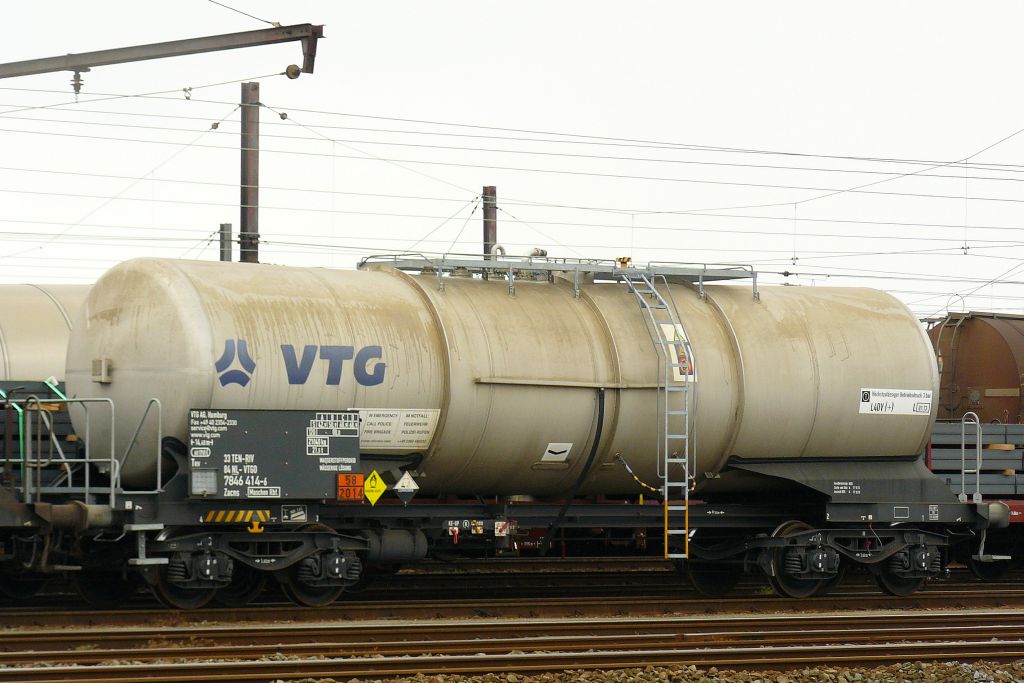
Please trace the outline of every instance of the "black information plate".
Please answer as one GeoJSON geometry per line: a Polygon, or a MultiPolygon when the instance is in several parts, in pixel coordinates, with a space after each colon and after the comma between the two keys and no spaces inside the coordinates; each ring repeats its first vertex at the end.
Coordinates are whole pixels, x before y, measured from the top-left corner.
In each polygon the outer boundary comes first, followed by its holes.
{"type": "Polygon", "coordinates": [[[360,417],[357,411],[298,411],[193,409],[189,413],[189,438],[190,496],[217,499],[334,499],[338,473],[360,473],[359,442],[360,417]]]}

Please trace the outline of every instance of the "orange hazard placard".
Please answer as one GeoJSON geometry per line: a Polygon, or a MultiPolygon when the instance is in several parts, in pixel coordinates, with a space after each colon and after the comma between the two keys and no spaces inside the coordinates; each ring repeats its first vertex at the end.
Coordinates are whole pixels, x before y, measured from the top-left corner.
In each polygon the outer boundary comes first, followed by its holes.
{"type": "Polygon", "coordinates": [[[364,476],[361,472],[357,474],[337,474],[337,499],[341,500],[362,501],[364,497],[364,476]]]}

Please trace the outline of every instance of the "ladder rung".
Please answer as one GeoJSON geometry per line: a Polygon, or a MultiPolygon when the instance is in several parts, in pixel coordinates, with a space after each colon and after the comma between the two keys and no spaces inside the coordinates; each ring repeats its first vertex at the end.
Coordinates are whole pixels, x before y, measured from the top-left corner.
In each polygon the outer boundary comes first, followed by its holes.
{"type": "Polygon", "coordinates": [[[681,416],[683,415],[687,415],[687,411],[685,410],[671,410],[666,413],[669,415],[677,415],[681,416]]]}
{"type": "Polygon", "coordinates": [[[668,434],[667,433],[666,438],[671,439],[676,439],[683,440],[688,439],[688,435],[684,434],[668,434]]]}
{"type": "Polygon", "coordinates": [[[686,463],[688,460],[688,458],[666,458],[665,461],[669,463],[686,463]]]}
{"type": "Polygon", "coordinates": [[[666,529],[666,535],[685,535],[689,532],[685,529],[666,529]]]}
{"type": "Polygon", "coordinates": [[[684,511],[688,509],[688,505],[668,505],[667,508],[670,511],[684,511]]]}
{"type": "Polygon", "coordinates": [[[684,553],[669,553],[664,556],[668,559],[688,559],[688,555],[684,553]]]}

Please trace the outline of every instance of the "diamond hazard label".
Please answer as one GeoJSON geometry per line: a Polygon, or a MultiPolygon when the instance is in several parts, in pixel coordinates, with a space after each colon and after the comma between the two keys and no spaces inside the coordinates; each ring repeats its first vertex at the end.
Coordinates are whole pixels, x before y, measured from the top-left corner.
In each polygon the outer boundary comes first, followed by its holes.
{"type": "Polygon", "coordinates": [[[393,489],[400,499],[406,504],[414,497],[419,489],[418,485],[407,470],[394,486],[393,489]]]}
{"type": "Polygon", "coordinates": [[[366,499],[374,506],[380,497],[388,488],[386,483],[382,479],[378,472],[374,470],[366,478],[364,482],[364,491],[366,499]]]}

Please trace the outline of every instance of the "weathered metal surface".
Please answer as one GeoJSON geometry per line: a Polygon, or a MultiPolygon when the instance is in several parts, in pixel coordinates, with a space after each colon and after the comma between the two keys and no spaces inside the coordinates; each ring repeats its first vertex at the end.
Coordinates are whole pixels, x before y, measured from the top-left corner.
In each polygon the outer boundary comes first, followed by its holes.
{"type": "Polygon", "coordinates": [[[975,412],[982,422],[1020,423],[1024,418],[1024,406],[1021,402],[1021,389],[1024,382],[1024,317],[996,315],[991,313],[973,312],[961,314],[951,314],[929,330],[929,336],[935,349],[940,369],[940,419],[959,419],[967,412],[975,412]]]}
{"type": "MultiPolygon", "coordinates": [[[[79,395],[108,396],[117,401],[119,440],[130,435],[149,396],[158,395],[164,406],[164,433],[186,441],[188,409],[378,409],[375,441],[362,443],[364,453],[423,454],[415,475],[424,493],[559,495],[572,486],[589,452],[595,428],[598,387],[606,388],[605,429],[585,492],[636,493],[639,489],[616,456],[623,456],[642,479],[656,481],[656,355],[634,296],[622,284],[583,282],[577,298],[572,278],[518,282],[512,297],[506,280],[447,277],[441,290],[435,274],[411,275],[386,267],[349,271],[148,259],[128,262],[109,271],[92,290],[69,350],[68,390],[79,395]],[[111,384],[92,382],[92,360],[110,358],[111,384]]],[[[910,312],[893,297],[873,289],[764,287],[757,302],[748,286],[705,286],[706,300],[689,284],[669,285],[699,363],[695,376],[676,381],[694,381],[697,479],[720,470],[727,458],[836,458],[914,455],[924,447],[935,413],[868,414],[861,407],[862,388],[937,391],[937,374],[928,340],[910,312]]],[[[124,464],[126,483],[145,483],[153,474],[150,460],[137,457],[124,464]]]]}
{"type": "Polygon", "coordinates": [[[312,74],[317,40],[323,37],[323,26],[309,24],[298,24],[289,26],[127,47],[0,64],[0,78],[7,78],[59,71],[73,71],[84,72],[93,67],[154,59],[174,57],[216,51],[259,46],[294,41],[302,41],[304,57],[303,71],[312,74]]]}
{"type": "Polygon", "coordinates": [[[259,263],[259,144],[260,138],[259,127],[260,117],[259,82],[247,82],[241,84],[241,110],[240,205],[239,260],[248,263],[259,263]]]}
{"type": "Polygon", "coordinates": [[[72,322],[90,287],[86,285],[43,285],[0,285],[0,380],[43,380],[52,376],[63,381],[67,343],[72,322]]]}

